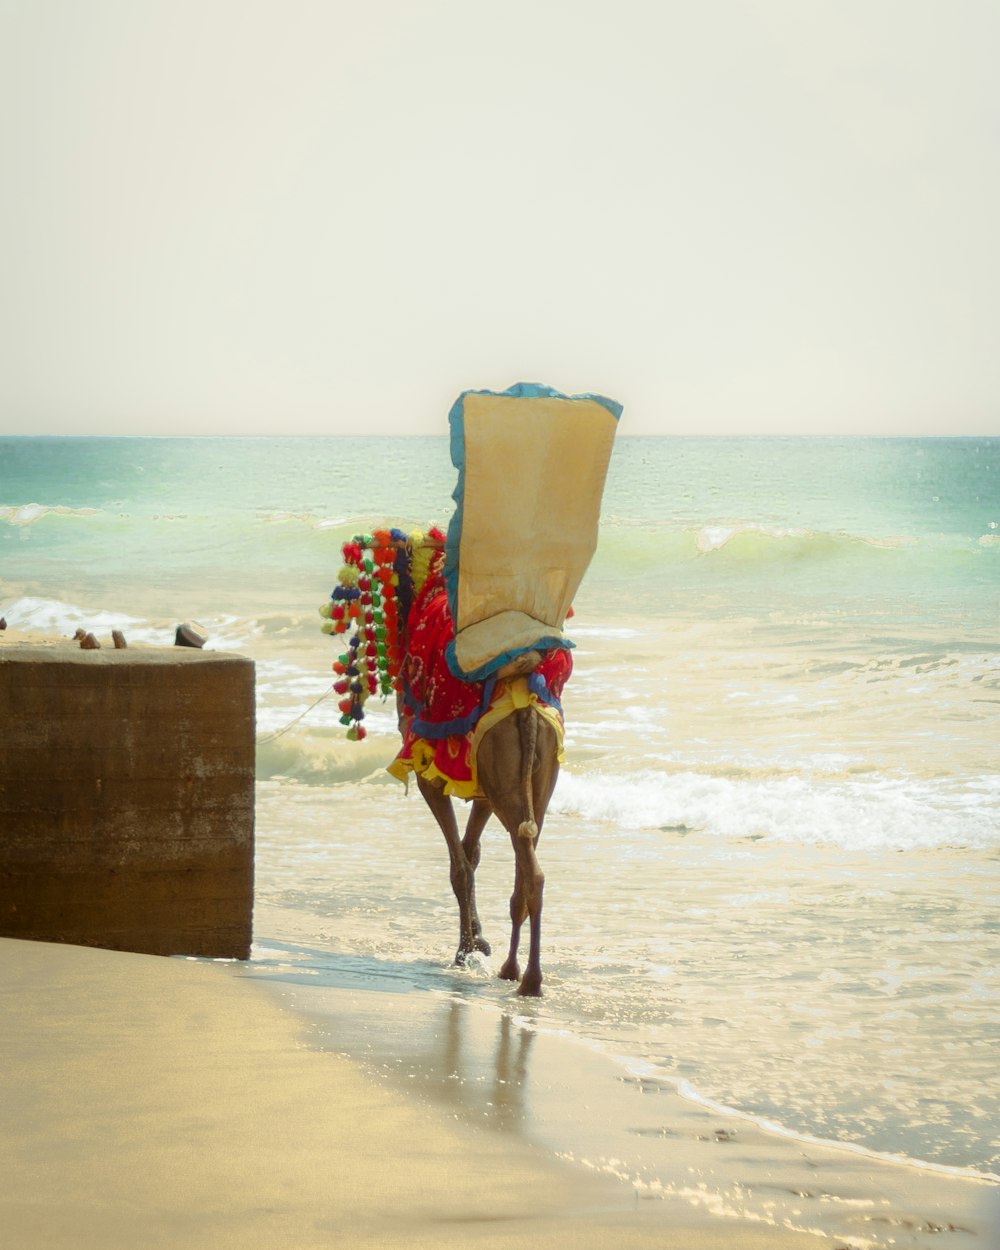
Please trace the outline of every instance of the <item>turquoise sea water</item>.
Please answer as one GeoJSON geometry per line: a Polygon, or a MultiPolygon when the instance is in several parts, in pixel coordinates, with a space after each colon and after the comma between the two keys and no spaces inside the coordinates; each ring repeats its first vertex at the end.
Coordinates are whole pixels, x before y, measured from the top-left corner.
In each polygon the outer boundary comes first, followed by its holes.
{"type": "MultiPolygon", "coordinates": [[[[334,583],[342,540],[381,521],[407,526],[448,521],[455,478],[443,437],[406,439],[0,439],[0,611],[12,626],[69,634],[80,624],[104,634],[121,627],[132,642],[171,642],[177,621],[200,621],[215,647],[239,649],[256,659],[258,684],[258,903],[253,973],[284,984],[388,984],[428,998],[459,996],[528,1028],[567,1036],[616,1062],[624,1074],[792,1135],[928,1164],[965,1213],[964,1175],[1000,1175],[1000,938],[996,916],[1000,837],[1000,638],[1000,439],[618,439],[605,494],[600,546],[575,606],[576,670],[566,694],[568,757],[544,832],[546,997],[538,1004],[513,1003],[489,961],[460,973],[449,968],[458,930],[441,837],[421,804],[383,773],[396,747],[391,710],[374,711],[364,744],[345,741],[329,691],[334,644],[320,633],[318,610],[334,583]]],[[[923,1232],[917,1216],[866,1220],[828,1193],[795,1219],[858,1245],[990,1245],[972,1234],[923,1232]]],[[[502,950],[512,869],[505,833],[488,830],[478,892],[488,937],[502,950]]],[[[661,1139],[636,1132],[615,1142],[615,1166],[651,1186],[668,1184],[661,1139]]],[[[744,1211],[771,1211],[750,1179],[738,1201],[744,1211]]]]}

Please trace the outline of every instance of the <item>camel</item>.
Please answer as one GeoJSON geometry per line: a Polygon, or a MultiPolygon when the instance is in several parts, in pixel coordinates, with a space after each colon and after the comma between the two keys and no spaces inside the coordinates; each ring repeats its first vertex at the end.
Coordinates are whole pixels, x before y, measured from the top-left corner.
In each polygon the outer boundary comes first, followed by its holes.
{"type": "Polygon", "coordinates": [[[518,982],[520,995],[541,995],[540,930],[544,876],[535,851],[558,773],[561,742],[551,705],[539,711],[538,687],[556,700],[573,667],[565,649],[525,650],[503,665],[487,682],[463,680],[450,670],[445,654],[455,632],[443,580],[444,534],[433,529],[415,543],[396,529],[358,537],[343,547],[345,564],[330,602],[320,610],[329,620],[327,632],[345,634],[349,648],[332,667],[341,679],[334,684],[349,739],[365,738],[363,703],[380,688],[384,698],[395,688],[403,748],[388,770],[404,783],[414,773],[420,792],[441,829],[449,850],[452,885],[459,908],[459,943],[454,962],[461,966],[474,951],[491,954],[476,909],[475,872],[480,860],[480,836],[493,813],[509,832],[515,855],[514,887],[510,902],[511,940],[499,977],[518,982]],[[494,693],[510,697],[510,711],[484,729],[475,747],[473,729],[494,693]],[[451,793],[470,799],[471,807],[464,835],[460,834],[451,793]],[[523,977],[518,959],[520,931],[526,918],[530,919],[530,947],[523,977]],[[442,769],[430,766],[424,753],[444,747],[442,769]],[[530,676],[533,691],[523,688],[530,676]]]}
{"type": "MultiPolygon", "coordinates": [[[[475,873],[481,854],[480,838],[491,814],[495,814],[509,833],[515,854],[515,880],[510,902],[511,931],[509,953],[498,975],[504,980],[519,981],[519,995],[541,996],[540,940],[544,877],[536,852],[544,818],[559,772],[557,738],[552,725],[531,706],[519,709],[486,731],[477,752],[478,781],[483,797],[473,798],[464,836],[460,836],[452,799],[444,793],[442,784],[417,776],[418,788],[444,834],[451,862],[451,882],[459,908],[459,943],[454,962],[460,967],[474,950],[490,956],[491,947],[482,934],[475,898],[475,873]],[[517,953],[524,919],[529,918],[530,943],[527,963],[522,977],[517,953]]],[[[517,658],[497,675],[508,680],[532,672],[543,657],[533,650],[517,658]]]]}
{"type": "Polygon", "coordinates": [[[447,842],[461,930],[455,962],[462,964],[474,951],[489,952],[476,909],[475,882],[482,833],[490,814],[496,814],[510,834],[515,856],[510,949],[499,976],[518,981],[521,995],[541,994],[540,931],[544,877],[535,851],[557,776],[562,744],[561,690],[572,672],[571,645],[561,634],[573,598],[597,545],[601,493],[622,406],[598,394],[565,395],[539,383],[518,383],[504,391],[465,390],[449,410],[450,450],[458,475],[448,536],[435,527],[407,535],[395,526],[356,536],[341,547],[345,562],[329,603],[320,606],[326,633],[347,635],[348,648],[333,665],[347,738],[361,741],[366,735],[363,704],[370,695],[396,693],[403,746],[387,770],[405,785],[412,773],[447,842]],[[523,978],[518,961],[519,934],[525,918],[530,918],[530,950],[523,978]],[[452,796],[472,802],[464,834],[460,836],[452,796]]]}

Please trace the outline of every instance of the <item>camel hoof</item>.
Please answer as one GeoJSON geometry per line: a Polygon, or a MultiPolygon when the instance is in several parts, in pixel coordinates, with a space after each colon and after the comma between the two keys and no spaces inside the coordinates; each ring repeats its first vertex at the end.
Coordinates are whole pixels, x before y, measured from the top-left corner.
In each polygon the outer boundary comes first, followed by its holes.
{"type": "Polygon", "coordinates": [[[530,979],[526,976],[522,981],[518,988],[517,992],[520,996],[533,997],[542,997],[541,977],[530,979]]]}
{"type": "Polygon", "coordinates": [[[509,960],[505,962],[498,975],[500,979],[511,981],[518,981],[520,978],[520,968],[516,961],[512,962],[509,960]]]}
{"type": "Polygon", "coordinates": [[[469,957],[476,953],[480,953],[486,956],[491,955],[491,948],[488,942],[483,939],[475,939],[472,947],[461,946],[457,951],[454,959],[453,966],[460,967],[464,967],[468,961],[469,957]]]}

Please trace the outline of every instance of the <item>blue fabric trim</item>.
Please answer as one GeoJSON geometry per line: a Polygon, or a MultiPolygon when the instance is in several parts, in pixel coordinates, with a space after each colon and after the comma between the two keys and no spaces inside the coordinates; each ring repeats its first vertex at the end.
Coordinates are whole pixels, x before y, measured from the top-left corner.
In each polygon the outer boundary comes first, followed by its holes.
{"type": "Polygon", "coordinates": [[[454,622],[457,610],[458,586],[458,560],[461,537],[463,509],[465,465],[464,416],[464,399],[469,392],[463,392],[454,403],[449,413],[450,451],[452,462],[458,471],[457,483],[452,495],[456,507],[449,524],[446,537],[443,575],[450,613],[454,622]]]}
{"type": "MultiPolygon", "coordinates": [[[[488,709],[493,696],[496,680],[492,678],[484,683],[480,705],[465,717],[455,718],[446,722],[430,722],[415,716],[411,726],[412,732],[423,739],[437,740],[454,736],[463,736],[471,732],[488,709]]],[[[407,688],[405,696],[415,713],[422,709],[407,688]]]]}
{"type": "Polygon", "coordinates": [[[413,694],[409,685],[404,678],[402,694],[405,705],[412,715],[415,716],[420,712],[422,705],[413,694]]]}
{"type": "Polygon", "coordinates": [[[536,671],[528,676],[528,686],[530,691],[538,697],[540,701],[555,709],[560,717],[564,719],[561,701],[550,692],[543,675],[536,671]]]}
{"type": "MultiPolygon", "coordinates": [[[[408,686],[403,687],[404,700],[414,715],[410,730],[419,737],[434,741],[453,736],[464,736],[472,732],[491,705],[496,683],[496,676],[490,676],[484,682],[480,705],[465,717],[455,718],[447,722],[436,722],[426,721],[419,717],[422,706],[412,693],[408,686]]],[[[550,692],[543,675],[536,671],[527,676],[528,689],[538,697],[540,701],[553,708],[563,718],[562,702],[550,692]]]]}
{"type": "Polygon", "coordinates": [[[620,417],[624,406],[609,398],[595,393],[568,395],[545,385],[539,383],[519,382],[503,391],[492,391],[488,389],[472,389],[464,391],[453,406],[449,419],[459,405],[463,404],[466,395],[472,394],[493,395],[503,397],[526,398],[550,398],[570,400],[591,400],[605,407],[617,421],[620,417]]]}
{"type": "Polygon", "coordinates": [[[472,672],[466,673],[459,667],[455,653],[455,639],[448,643],[445,654],[449,669],[454,676],[466,682],[482,681],[519,656],[531,650],[545,652],[557,649],[570,650],[575,649],[575,644],[566,638],[553,636],[540,639],[530,645],[510,650],[496,657],[472,672]]]}
{"type": "MultiPolygon", "coordinates": [[[[604,396],[588,393],[569,396],[542,384],[520,382],[501,392],[486,389],[465,391],[460,394],[449,412],[451,462],[458,471],[458,478],[452,497],[456,505],[447,532],[443,575],[449,607],[453,621],[457,615],[459,556],[462,528],[465,468],[464,409],[465,397],[471,394],[521,398],[551,398],[573,400],[591,400],[605,407],[617,422],[623,410],[622,405],[604,396]]],[[[446,652],[447,663],[453,675],[468,681],[481,680],[524,652],[534,649],[547,650],[557,647],[572,649],[574,644],[563,638],[546,639],[506,653],[471,673],[464,672],[457,663],[454,640],[449,645],[446,652]]]]}

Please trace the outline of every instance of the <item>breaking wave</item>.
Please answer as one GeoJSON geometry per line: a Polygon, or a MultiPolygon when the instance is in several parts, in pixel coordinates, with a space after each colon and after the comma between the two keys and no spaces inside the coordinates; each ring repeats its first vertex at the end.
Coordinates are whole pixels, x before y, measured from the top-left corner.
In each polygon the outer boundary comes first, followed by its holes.
{"type": "Polygon", "coordinates": [[[280,780],[315,786],[333,786],[350,782],[380,783],[384,779],[386,784],[399,785],[383,772],[394,754],[384,738],[357,743],[345,741],[342,729],[322,734],[313,732],[291,733],[278,737],[262,735],[258,738],[256,772],[258,781],[280,780]]]}
{"type": "Polygon", "coordinates": [[[863,559],[881,566],[913,560],[940,560],[994,558],[1000,545],[992,532],[979,535],[947,534],[926,535],[902,534],[859,535],[845,531],[818,531],[805,528],[769,526],[754,522],[734,520],[692,525],[656,524],[615,516],[603,517],[598,557],[621,559],[638,564],[664,561],[668,563],[698,562],[717,567],[721,564],[765,565],[776,561],[821,562],[863,559]]]}
{"type": "Polygon", "coordinates": [[[733,839],[766,839],[815,845],[830,844],[857,851],[922,851],[943,848],[987,850],[1000,847],[1000,777],[972,778],[959,787],[928,780],[875,775],[852,777],[789,773],[754,777],[723,775],[725,770],[704,770],[669,773],[647,771],[629,775],[562,772],[550,810],[592,821],[606,821],[625,833],[631,828],[654,828],[675,836],[696,833],[733,839]]]}

